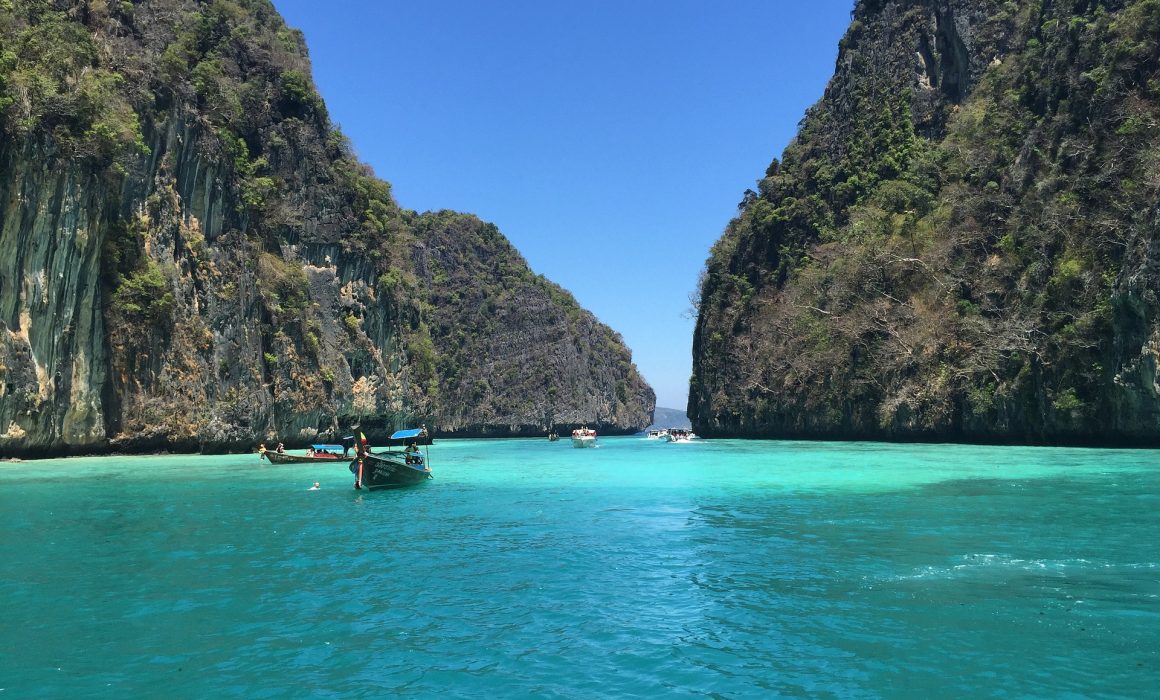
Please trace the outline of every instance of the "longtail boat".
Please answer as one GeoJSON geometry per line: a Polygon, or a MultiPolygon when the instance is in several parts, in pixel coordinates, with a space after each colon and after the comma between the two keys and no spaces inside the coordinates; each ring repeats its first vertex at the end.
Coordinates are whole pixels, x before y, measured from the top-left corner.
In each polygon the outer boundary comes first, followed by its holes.
{"type": "Polygon", "coordinates": [[[263,446],[259,447],[260,459],[265,458],[272,464],[317,463],[331,463],[345,460],[352,443],[346,445],[328,444],[313,444],[305,454],[301,454],[285,452],[278,449],[273,450],[267,449],[263,446]]]}
{"type": "Polygon", "coordinates": [[[420,484],[433,477],[425,455],[417,448],[431,445],[433,441],[425,428],[401,430],[393,433],[387,441],[387,448],[405,447],[405,449],[391,449],[372,453],[363,435],[355,444],[357,457],[350,464],[350,470],[356,479],[354,485],[356,489],[366,488],[370,490],[397,488],[420,484]]]}

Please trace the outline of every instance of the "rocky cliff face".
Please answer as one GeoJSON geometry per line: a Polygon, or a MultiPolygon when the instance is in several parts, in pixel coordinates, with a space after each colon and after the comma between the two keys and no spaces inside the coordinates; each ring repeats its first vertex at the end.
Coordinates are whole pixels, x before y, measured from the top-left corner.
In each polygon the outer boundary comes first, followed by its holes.
{"type": "Polygon", "coordinates": [[[101,230],[106,202],[104,189],[80,172],[65,170],[53,172],[39,166],[50,149],[43,144],[27,143],[17,150],[9,146],[0,150],[0,167],[6,175],[0,183],[0,200],[4,207],[0,240],[0,318],[0,382],[0,439],[13,444],[34,444],[45,434],[82,447],[104,439],[104,407],[101,394],[109,376],[109,357],[105,341],[105,322],[100,308],[101,230]],[[64,410],[41,410],[60,405],[64,410]]]}
{"type": "Polygon", "coordinates": [[[654,402],[620,341],[552,284],[522,285],[535,277],[495,229],[464,215],[447,218],[490,233],[493,248],[505,251],[502,284],[474,278],[489,251],[447,253],[456,231],[396,205],[388,186],[355,160],[312,87],[301,34],[287,28],[267,0],[158,0],[148,3],[0,2],[0,227],[0,456],[42,455],[122,449],[247,449],[263,438],[299,443],[360,425],[368,435],[422,419],[435,429],[503,435],[545,428],[543,406],[522,393],[538,386],[512,370],[515,359],[539,377],[559,371],[553,407],[559,414],[625,431],[647,426],[654,402]],[[464,306],[488,323],[465,327],[444,321],[469,315],[464,306]],[[558,320],[574,311],[583,322],[568,326],[558,320]],[[490,390],[478,396],[461,388],[482,385],[490,390]]]}
{"type": "Polygon", "coordinates": [[[739,214],[713,248],[701,289],[689,410],[697,434],[716,435],[1152,445],[1160,442],[1160,388],[1156,376],[1160,329],[1156,314],[1160,115],[1160,6],[1152,0],[1066,3],[975,0],[858,1],[826,94],[805,116],[798,136],[739,205],[739,214]]]}
{"type": "Polygon", "coordinates": [[[441,428],[459,435],[543,435],[549,425],[565,432],[585,424],[607,434],[635,432],[650,423],[656,395],[632,369],[631,356],[618,335],[577,304],[570,294],[545,278],[532,274],[522,258],[493,226],[472,217],[443,212],[421,216],[417,224],[426,243],[420,265],[430,292],[432,311],[429,318],[441,385],[441,428]]]}

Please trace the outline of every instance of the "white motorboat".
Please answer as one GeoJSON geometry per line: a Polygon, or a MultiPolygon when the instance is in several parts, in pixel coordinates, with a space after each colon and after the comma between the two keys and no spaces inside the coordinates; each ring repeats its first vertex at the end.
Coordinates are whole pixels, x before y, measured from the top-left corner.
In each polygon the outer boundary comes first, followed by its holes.
{"type": "Polygon", "coordinates": [[[572,442],[573,446],[578,448],[595,447],[597,442],[597,436],[595,431],[586,427],[578,428],[572,432],[572,442]]]}

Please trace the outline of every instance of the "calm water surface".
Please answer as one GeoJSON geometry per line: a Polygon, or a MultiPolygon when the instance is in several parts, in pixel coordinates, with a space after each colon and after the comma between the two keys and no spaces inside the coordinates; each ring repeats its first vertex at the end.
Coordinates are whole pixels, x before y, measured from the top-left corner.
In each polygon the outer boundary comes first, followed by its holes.
{"type": "Polygon", "coordinates": [[[429,455],[437,478],[413,490],[356,493],[345,467],[259,464],[256,455],[87,458],[0,464],[0,697],[472,697],[622,698],[686,697],[1155,697],[1160,680],[1160,452],[781,442],[705,441],[673,445],[637,438],[603,438],[595,451],[539,440],[437,442],[429,455]]]}

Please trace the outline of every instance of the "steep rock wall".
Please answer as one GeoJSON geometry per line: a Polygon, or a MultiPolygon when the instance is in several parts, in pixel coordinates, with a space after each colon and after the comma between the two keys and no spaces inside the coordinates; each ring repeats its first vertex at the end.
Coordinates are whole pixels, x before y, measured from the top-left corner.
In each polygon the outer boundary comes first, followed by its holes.
{"type": "Polygon", "coordinates": [[[0,148],[0,167],[7,177],[0,181],[0,348],[0,429],[4,439],[36,449],[47,449],[57,444],[86,449],[105,440],[105,416],[101,395],[108,373],[100,290],[100,253],[108,194],[97,179],[77,169],[52,169],[41,165],[54,160],[51,144],[28,142],[19,147],[0,148]]]}
{"type": "Polygon", "coordinates": [[[204,147],[196,128],[176,116],[154,134],[152,155],[117,193],[78,164],[35,153],[6,154],[5,205],[0,250],[5,251],[0,298],[4,350],[4,396],[0,403],[10,454],[39,454],[107,449],[239,449],[269,435],[300,442],[364,415],[387,424],[402,415],[402,360],[395,347],[400,315],[375,297],[373,272],[363,259],[333,249],[287,246],[280,256],[267,252],[219,213],[239,210],[223,183],[220,165],[198,156],[204,147]],[[156,316],[138,307],[156,299],[109,304],[101,283],[102,251],[114,227],[128,228],[160,283],[148,291],[167,300],[156,316]],[[271,313],[261,296],[263,265],[272,266],[271,277],[299,268],[309,285],[309,304],[299,325],[316,329],[309,353],[302,336],[263,328],[271,313]]]}

